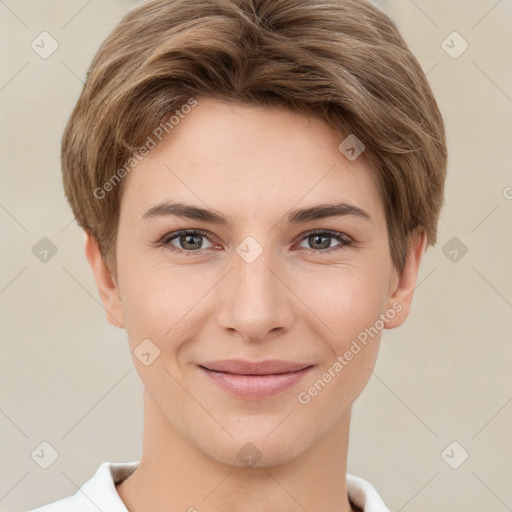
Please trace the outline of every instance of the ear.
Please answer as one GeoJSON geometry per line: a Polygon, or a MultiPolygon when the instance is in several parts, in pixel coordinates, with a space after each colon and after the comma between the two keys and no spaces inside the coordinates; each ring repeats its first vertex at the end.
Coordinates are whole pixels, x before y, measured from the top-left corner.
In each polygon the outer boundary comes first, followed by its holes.
{"type": "Polygon", "coordinates": [[[392,319],[390,314],[386,315],[389,319],[385,324],[385,328],[391,329],[399,326],[405,321],[409,314],[420,265],[426,247],[427,239],[426,231],[418,229],[410,235],[408,251],[404,268],[401,272],[396,271],[397,275],[394,280],[390,295],[387,302],[387,311],[394,311],[395,313],[392,319]]]}
{"type": "Polygon", "coordinates": [[[91,267],[101,300],[106,313],[106,317],[109,322],[116,327],[125,328],[124,314],[118,287],[102,257],[97,241],[88,232],[84,232],[85,236],[85,251],[87,259],[91,267]]]}

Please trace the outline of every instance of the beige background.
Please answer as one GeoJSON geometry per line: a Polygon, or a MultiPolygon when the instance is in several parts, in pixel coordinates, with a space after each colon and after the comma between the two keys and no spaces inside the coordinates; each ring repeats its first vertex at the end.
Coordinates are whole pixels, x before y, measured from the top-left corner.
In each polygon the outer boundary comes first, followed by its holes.
{"type": "MultiPolygon", "coordinates": [[[[512,2],[491,0],[390,0],[383,5],[396,22],[427,73],[446,121],[449,146],[449,165],[445,206],[441,219],[438,244],[426,253],[411,315],[404,327],[385,332],[375,373],[354,407],[348,470],[372,482],[392,511],[512,511],[512,347],[510,335],[512,325],[511,220],[512,200],[510,155],[512,126],[512,2]],[[443,51],[442,41],[456,30],[470,45],[456,60],[443,51]],[[453,262],[442,251],[453,236],[467,247],[467,253],[453,262]],[[464,448],[470,456],[458,469],[451,469],[440,454],[453,441],[459,442],[448,460],[457,461],[464,448]]],[[[102,461],[130,461],[140,459],[142,428],[142,393],[123,332],[107,324],[83,250],[83,239],[63,195],[59,164],[59,147],[62,130],[81,89],[83,77],[100,43],[135,1],[0,0],[0,119],[1,169],[0,216],[2,235],[0,278],[1,350],[0,360],[0,511],[20,512],[70,494],[91,477],[102,461]],[[41,31],[48,31],[60,46],[45,60],[30,47],[41,31]],[[55,448],[59,458],[47,469],[42,469],[30,456],[45,441],[55,448]],[[47,236],[58,250],[45,264],[32,253],[32,246],[47,236]]],[[[454,51],[462,47],[454,40],[454,51]]]]}

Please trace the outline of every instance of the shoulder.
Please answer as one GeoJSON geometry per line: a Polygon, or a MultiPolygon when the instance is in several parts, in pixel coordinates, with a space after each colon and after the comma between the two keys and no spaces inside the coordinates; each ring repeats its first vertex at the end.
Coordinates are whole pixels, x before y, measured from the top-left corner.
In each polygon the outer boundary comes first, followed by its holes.
{"type": "Polygon", "coordinates": [[[360,477],[347,473],[346,476],[346,484],[348,497],[352,504],[360,508],[365,512],[390,512],[377,491],[368,481],[360,477]]]}
{"type": "Polygon", "coordinates": [[[98,512],[99,509],[103,512],[128,512],[116,491],[116,485],[123,480],[137,468],[138,461],[122,463],[105,462],[100,465],[95,474],[72,495],[27,511],[30,512],[98,512]]]}
{"type": "Polygon", "coordinates": [[[27,511],[30,512],[71,512],[69,511],[78,512],[89,512],[93,511],[97,512],[96,506],[83,494],[78,490],[75,494],[27,511]]]}

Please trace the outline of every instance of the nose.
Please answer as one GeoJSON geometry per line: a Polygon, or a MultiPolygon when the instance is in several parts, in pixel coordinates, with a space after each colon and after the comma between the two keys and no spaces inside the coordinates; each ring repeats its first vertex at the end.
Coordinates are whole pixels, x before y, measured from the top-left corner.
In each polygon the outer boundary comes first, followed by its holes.
{"type": "Polygon", "coordinates": [[[229,331],[231,335],[237,335],[247,342],[267,341],[289,330],[293,322],[293,294],[287,286],[286,273],[270,249],[265,249],[252,261],[236,254],[233,259],[233,267],[226,278],[221,294],[219,305],[220,309],[218,318],[222,329],[229,331]]]}

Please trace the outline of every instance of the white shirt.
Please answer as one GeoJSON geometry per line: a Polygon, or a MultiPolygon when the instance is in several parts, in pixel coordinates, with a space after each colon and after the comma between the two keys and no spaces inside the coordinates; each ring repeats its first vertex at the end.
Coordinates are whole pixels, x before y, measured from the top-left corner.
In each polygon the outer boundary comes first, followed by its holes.
{"type": "MultiPolygon", "coordinates": [[[[114,486],[127,478],[137,467],[140,461],[134,461],[126,463],[116,463],[106,462],[102,463],[92,478],[82,485],[75,494],[28,511],[29,512],[99,512],[129,512],[114,486]]],[[[347,473],[346,477],[347,493],[350,501],[365,512],[390,512],[373,486],[365,480],[347,473]]]]}

